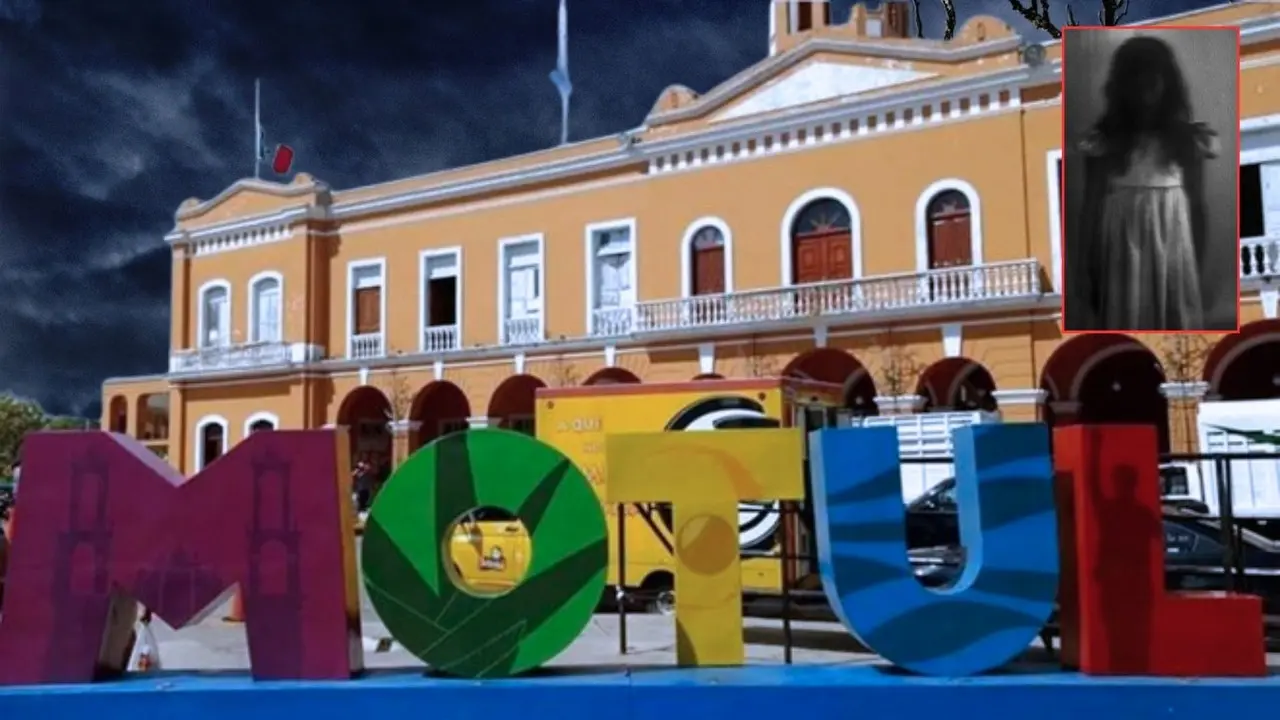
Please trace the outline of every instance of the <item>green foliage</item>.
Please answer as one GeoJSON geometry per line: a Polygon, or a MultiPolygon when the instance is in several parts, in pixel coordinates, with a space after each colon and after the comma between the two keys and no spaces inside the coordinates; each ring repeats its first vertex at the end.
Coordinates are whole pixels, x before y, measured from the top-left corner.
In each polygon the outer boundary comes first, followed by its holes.
{"type": "Polygon", "coordinates": [[[83,418],[68,416],[53,416],[48,418],[46,429],[55,430],[75,430],[94,429],[97,423],[92,423],[83,418]]]}
{"type": "Polygon", "coordinates": [[[48,415],[38,403],[32,400],[20,398],[8,393],[0,394],[0,474],[7,476],[8,470],[17,458],[22,440],[27,433],[45,429],[84,429],[87,421],[79,418],[48,415]]]}
{"type": "Polygon", "coordinates": [[[27,433],[46,428],[50,419],[37,402],[16,397],[11,394],[0,394],[0,469],[10,468],[17,456],[23,438],[27,433]]]}

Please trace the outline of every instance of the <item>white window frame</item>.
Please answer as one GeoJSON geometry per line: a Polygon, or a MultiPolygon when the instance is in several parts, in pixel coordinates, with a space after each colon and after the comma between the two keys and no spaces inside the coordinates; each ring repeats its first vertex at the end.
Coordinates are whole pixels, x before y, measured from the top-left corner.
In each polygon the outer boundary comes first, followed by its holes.
{"type": "MultiPolygon", "coordinates": [[[[1280,162],[1280,129],[1280,115],[1273,115],[1242,119],[1241,130],[1240,167],[1247,165],[1262,165],[1280,162]],[[1251,150],[1244,150],[1245,144],[1256,145],[1251,150]],[[1260,137],[1264,142],[1260,144],[1256,143],[1260,137]]],[[[1269,237],[1264,230],[1264,234],[1260,236],[1240,237],[1241,243],[1259,240],[1269,237]]],[[[1266,209],[1264,196],[1263,201],[1263,224],[1265,229],[1265,217],[1266,209]]]]}
{"type": "Polygon", "coordinates": [[[593,327],[593,316],[597,308],[598,293],[597,282],[597,259],[601,256],[597,247],[598,235],[607,231],[626,230],[629,237],[629,248],[625,251],[610,252],[619,255],[626,253],[630,255],[630,266],[629,279],[633,297],[632,308],[639,302],[638,281],[638,249],[637,218],[627,217],[587,224],[584,229],[584,251],[586,282],[586,330],[589,335],[593,327]]]}
{"type": "Polygon", "coordinates": [[[270,423],[273,429],[278,430],[280,427],[279,417],[275,414],[267,411],[261,411],[252,414],[244,420],[243,428],[242,439],[246,439],[250,436],[252,427],[256,422],[266,421],[270,423]]]}
{"type": "Polygon", "coordinates": [[[284,320],[284,279],[282,274],[276,271],[264,271],[255,275],[249,280],[248,287],[247,317],[248,321],[249,339],[250,343],[269,342],[283,342],[285,337],[284,320]],[[260,336],[257,313],[258,307],[258,286],[267,281],[274,281],[279,295],[276,321],[279,332],[279,337],[273,340],[263,340],[260,336]]]}
{"type": "Polygon", "coordinates": [[[203,433],[207,427],[216,425],[222,429],[222,445],[220,453],[220,457],[227,454],[229,438],[229,424],[226,418],[220,415],[205,415],[194,426],[194,465],[193,472],[198,472],[204,469],[207,465],[204,453],[203,433]]]}
{"type": "Polygon", "coordinates": [[[509,283],[508,270],[508,260],[512,249],[529,244],[536,244],[537,249],[538,283],[538,290],[541,306],[538,316],[539,330],[538,337],[545,340],[547,308],[546,287],[545,236],[542,232],[499,239],[497,298],[498,334],[500,343],[506,343],[506,321],[508,320],[507,289],[509,283]]]}
{"type": "Polygon", "coordinates": [[[387,354],[387,296],[386,257],[354,259],[348,263],[346,278],[346,357],[351,358],[355,326],[355,308],[356,275],[358,271],[370,268],[377,268],[378,285],[380,289],[380,312],[379,333],[382,340],[383,354],[387,354]]]}
{"type": "Polygon", "coordinates": [[[915,224],[916,238],[916,270],[921,273],[929,271],[929,242],[930,220],[928,213],[929,203],[942,192],[955,191],[964,195],[969,205],[970,223],[971,267],[979,267],[984,264],[982,214],[980,195],[975,187],[966,181],[958,178],[945,178],[927,186],[917,199],[915,224]]]}
{"type": "Polygon", "coordinates": [[[1062,188],[1059,183],[1058,164],[1063,158],[1062,149],[1058,148],[1046,152],[1046,182],[1048,207],[1048,236],[1050,243],[1053,286],[1056,293],[1062,294],[1064,286],[1062,272],[1062,228],[1063,224],[1062,211],[1062,188]]]}
{"type": "Polygon", "coordinates": [[[843,190],[833,187],[822,187],[807,190],[793,200],[782,215],[779,233],[780,286],[785,287],[793,286],[792,228],[799,213],[807,207],[811,202],[828,199],[836,200],[843,204],[850,217],[852,265],[852,279],[857,280],[863,278],[863,252],[860,209],[853,197],[843,190]]]}
{"type": "Polygon", "coordinates": [[[419,348],[421,352],[426,352],[424,342],[424,332],[428,325],[429,316],[428,265],[432,259],[444,257],[453,257],[455,266],[455,301],[457,334],[459,349],[462,345],[463,303],[463,251],[460,245],[446,248],[426,249],[419,252],[419,304],[419,326],[418,330],[419,348]]]}
{"type": "Polygon", "coordinates": [[[725,295],[734,292],[733,269],[733,240],[731,228],[722,218],[714,216],[705,216],[695,220],[686,227],[681,243],[681,298],[692,297],[693,287],[692,270],[693,241],[698,232],[708,227],[716,228],[721,234],[724,244],[724,275],[725,295]]]}
{"type": "Polygon", "coordinates": [[[219,278],[205,282],[197,291],[197,334],[195,345],[196,349],[204,349],[230,346],[233,325],[232,316],[233,303],[232,286],[227,280],[219,278]],[[221,328],[220,341],[215,345],[205,345],[210,318],[206,317],[206,298],[209,292],[220,289],[225,292],[227,307],[225,314],[226,320],[226,328],[221,328]]]}

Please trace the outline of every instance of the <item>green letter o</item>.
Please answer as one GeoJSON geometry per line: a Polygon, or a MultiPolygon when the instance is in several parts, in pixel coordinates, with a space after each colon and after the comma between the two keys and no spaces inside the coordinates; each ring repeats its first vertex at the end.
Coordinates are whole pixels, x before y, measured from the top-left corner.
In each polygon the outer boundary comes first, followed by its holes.
{"type": "Polygon", "coordinates": [[[600,501],[580,470],[560,451],[534,438],[505,430],[481,429],[447,435],[414,453],[395,472],[381,490],[367,518],[361,554],[365,587],[379,616],[395,640],[435,670],[469,678],[510,676],[533,669],[554,658],[574,641],[589,622],[603,592],[608,559],[607,527],[600,501]],[[466,512],[481,506],[494,506],[514,513],[527,527],[533,549],[526,576],[511,591],[497,597],[478,597],[457,586],[447,568],[450,526],[466,512]]]}

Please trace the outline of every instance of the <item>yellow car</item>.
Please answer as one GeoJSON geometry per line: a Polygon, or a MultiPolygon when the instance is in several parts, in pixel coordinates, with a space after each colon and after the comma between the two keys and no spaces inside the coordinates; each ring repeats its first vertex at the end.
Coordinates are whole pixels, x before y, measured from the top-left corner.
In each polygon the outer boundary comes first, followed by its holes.
{"type": "Polygon", "coordinates": [[[496,508],[478,508],[458,521],[452,534],[450,551],[455,579],[463,586],[478,594],[500,594],[513,588],[523,577],[529,566],[531,546],[530,538],[523,524],[513,515],[496,508]]]}

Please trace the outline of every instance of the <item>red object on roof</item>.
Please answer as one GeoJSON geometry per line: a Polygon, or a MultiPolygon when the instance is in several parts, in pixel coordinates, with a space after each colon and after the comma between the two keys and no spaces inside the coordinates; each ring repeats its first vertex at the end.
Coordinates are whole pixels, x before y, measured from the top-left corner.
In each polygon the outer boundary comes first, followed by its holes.
{"type": "Polygon", "coordinates": [[[295,155],[294,150],[288,145],[281,144],[276,147],[272,162],[272,171],[281,175],[286,174],[290,171],[295,155]]]}

